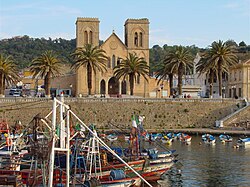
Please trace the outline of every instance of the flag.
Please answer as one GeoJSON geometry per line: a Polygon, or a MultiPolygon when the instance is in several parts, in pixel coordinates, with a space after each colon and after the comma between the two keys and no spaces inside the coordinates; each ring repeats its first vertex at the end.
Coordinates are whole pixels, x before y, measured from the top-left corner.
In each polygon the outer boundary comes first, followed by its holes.
{"type": "Polygon", "coordinates": [[[137,124],[135,115],[133,115],[132,118],[132,127],[133,127],[137,128],[137,124]]]}

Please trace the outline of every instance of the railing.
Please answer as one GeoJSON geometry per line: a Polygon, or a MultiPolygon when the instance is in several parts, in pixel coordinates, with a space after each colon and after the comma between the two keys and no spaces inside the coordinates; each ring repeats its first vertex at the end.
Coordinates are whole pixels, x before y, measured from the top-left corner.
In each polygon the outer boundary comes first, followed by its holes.
{"type": "MultiPolygon", "coordinates": [[[[198,99],[174,98],[96,98],[78,97],[65,97],[65,102],[135,102],[139,103],[140,102],[222,102],[220,103],[227,102],[244,102],[244,100],[242,99],[237,99],[227,98],[220,99],[202,98],[198,99]]],[[[49,98],[31,98],[7,97],[5,98],[0,98],[0,103],[5,103],[22,102],[26,102],[45,101],[50,101],[53,99],[49,98]]]]}

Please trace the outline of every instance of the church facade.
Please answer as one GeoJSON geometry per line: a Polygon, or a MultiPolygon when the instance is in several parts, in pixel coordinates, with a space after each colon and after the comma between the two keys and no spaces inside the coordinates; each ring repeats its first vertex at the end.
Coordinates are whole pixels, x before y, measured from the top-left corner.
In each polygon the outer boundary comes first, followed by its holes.
{"type": "MultiPolygon", "coordinates": [[[[98,18],[77,18],[76,25],[76,47],[82,47],[86,44],[91,44],[95,46],[98,46],[105,51],[109,59],[107,63],[107,71],[104,73],[99,72],[93,73],[92,82],[92,87],[91,94],[96,95],[117,96],[130,94],[129,82],[127,78],[127,80],[116,80],[113,74],[114,73],[113,68],[120,63],[122,59],[126,59],[129,53],[135,53],[139,57],[143,57],[149,66],[149,20],[145,18],[141,19],[126,19],[124,27],[124,43],[114,32],[99,46],[99,26],[100,22],[98,18]]],[[[80,67],[76,73],[76,96],[80,95],[85,96],[88,94],[87,81],[87,71],[86,67],[80,67]]],[[[134,95],[139,96],[145,97],[149,97],[150,87],[149,85],[152,80],[148,82],[142,77],[136,77],[136,81],[134,85],[134,95]]]]}

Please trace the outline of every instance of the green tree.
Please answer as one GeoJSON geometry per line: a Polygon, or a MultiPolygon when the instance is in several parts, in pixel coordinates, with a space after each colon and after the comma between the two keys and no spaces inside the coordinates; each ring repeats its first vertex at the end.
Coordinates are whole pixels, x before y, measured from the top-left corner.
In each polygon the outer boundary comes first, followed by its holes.
{"type": "Polygon", "coordinates": [[[162,63],[159,63],[155,69],[157,69],[156,72],[156,77],[158,80],[157,84],[161,83],[159,82],[163,80],[169,79],[170,95],[173,95],[173,82],[174,72],[171,72],[171,68],[172,69],[169,65],[164,63],[165,62],[160,62],[162,63]]]}
{"type": "Polygon", "coordinates": [[[127,58],[122,60],[122,62],[115,67],[114,68],[114,76],[118,79],[122,78],[122,76],[124,81],[127,77],[129,78],[130,88],[130,95],[134,95],[134,82],[136,81],[136,77],[142,76],[144,77],[146,81],[148,81],[147,77],[149,73],[149,67],[147,64],[147,63],[144,58],[140,58],[135,55],[137,54],[129,53],[128,57],[127,58]]]}
{"type": "Polygon", "coordinates": [[[33,79],[40,77],[40,78],[44,79],[45,91],[46,96],[49,97],[50,97],[51,78],[60,75],[61,73],[62,62],[58,57],[53,51],[46,51],[38,57],[33,60],[31,65],[30,67],[30,71],[31,71],[33,75],[33,79]]]}
{"type": "Polygon", "coordinates": [[[236,55],[236,50],[235,46],[227,42],[224,43],[224,42],[220,40],[217,42],[213,42],[209,49],[205,52],[205,54],[207,62],[211,68],[215,68],[218,74],[217,74],[219,85],[219,95],[221,98],[222,94],[222,73],[224,72],[228,72],[230,66],[232,66],[238,63],[238,59],[236,55]]]}
{"type": "Polygon", "coordinates": [[[108,56],[107,58],[106,53],[104,50],[98,48],[97,45],[95,48],[94,46],[90,44],[86,44],[85,46],[81,48],[77,48],[73,54],[72,55],[74,58],[75,62],[72,66],[72,69],[77,70],[82,66],[87,68],[87,77],[88,91],[88,95],[91,95],[92,83],[92,70],[96,75],[97,71],[97,70],[103,73],[103,72],[107,71],[106,66],[108,60],[108,56]]]}
{"type": "Polygon", "coordinates": [[[17,67],[13,60],[12,56],[6,56],[2,54],[0,54],[0,95],[4,96],[5,95],[4,91],[5,91],[6,84],[11,85],[12,83],[16,84],[20,79],[18,73],[17,67]]]}
{"type": "Polygon", "coordinates": [[[170,70],[171,73],[174,73],[174,71],[177,71],[178,77],[178,87],[179,95],[182,95],[182,78],[185,72],[190,71],[193,66],[193,61],[194,57],[193,57],[188,49],[182,46],[176,46],[171,50],[169,51],[164,60],[165,66],[167,66],[171,67],[170,70]]]}
{"type": "Polygon", "coordinates": [[[164,50],[158,45],[154,45],[149,51],[150,55],[149,56],[150,72],[150,74],[154,74],[152,73],[154,72],[158,69],[156,69],[157,65],[161,62],[164,56],[164,50]]]}
{"type": "Polygon", "coordinates": [[[239,44],[240,47],[246,47],[247,46],[245,42],[243,41],[242,40],[239,44]]]}

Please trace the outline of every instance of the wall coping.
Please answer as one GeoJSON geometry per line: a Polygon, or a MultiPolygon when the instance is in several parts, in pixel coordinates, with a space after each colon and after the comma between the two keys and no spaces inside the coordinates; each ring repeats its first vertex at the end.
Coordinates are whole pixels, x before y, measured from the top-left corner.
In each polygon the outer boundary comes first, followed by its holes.
{"type": "MultiPolygon", "coordinates": [[[[221,102],[219,103],[228,102],[234,102],[232,103],[239,102],[244,102],[244,100],[242,99],[233,99],[229,98],[217,99],[206,98],[198,99],[175,98],[174,99],[172,98],[91,98],[69,97],[65,97],[65,102],[162,102],[160,103],[169,102],[175,103],[176,102],[191,102],[189,103],[196,102],[217,102],[215,103],[221,102]]],[[[11,97],[7,97],[5,98],[0,98],[0,103],[6,103],[25,102],[44,101],[52,101],[52,99],[50,98],[21,98],[15,97],[17,98],[11,97]]]]}

